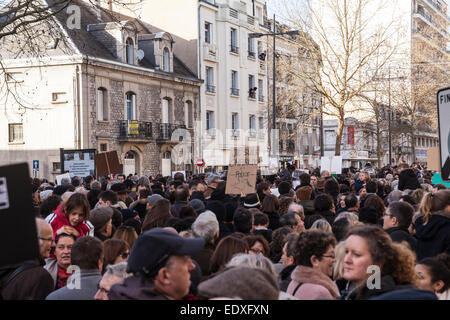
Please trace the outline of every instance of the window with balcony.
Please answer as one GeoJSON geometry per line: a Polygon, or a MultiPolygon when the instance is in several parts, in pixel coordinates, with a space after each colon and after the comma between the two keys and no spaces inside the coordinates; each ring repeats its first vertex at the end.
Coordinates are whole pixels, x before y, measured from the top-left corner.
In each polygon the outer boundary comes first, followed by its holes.
{"type": "Polygon", "coordinates": [[[207,134],[210,136],[215,136],[215,126],[214,115],[214,111],[206,111],[206,126],[207,134]]]}
{"type": "Polygon", "coordinates": [[[237,29],[231,28],[231,47],[230,51],[234,53],[239,53],[238,40],[238,33],[237,29]]]}
{"type": "Polygon", "coordinates": [[[126,94],[126,110],[127,120],[136,120],[136,96],[133,92],[129,92],[127,93],[126,94]]]}
{"type": "Polygon", "coordinates": [[[254,115],[250,115],[249,118],[249,137],[254,138],[256,137],[256,117],[254,115]]]}
{"type": "Polygon", "coordinates": [[[263,89],[263,81],[264,80],[260,79],[258,81],[258,99],[260,102],[264,102],[263,89]]]}
{"type": "Polygon", "coordinates": [[[234,136],[238,136],[239,134],[239,114],[237,113],[232,113],[232,129],[233,131],[232,135],[234,136]]]}
{"type": "Polygon", "coordinates": [[[249,75],[249,98],[256,99],[256,95],[257,87],[255,87],[255,77],[253,75],[249,75]]]}
{"type": "Polygon", "coordinates": [[[21,123],[14,123],[8,125],[9,133],[9,143],[23,143],[23,124],[21,123]]]}
{"type": "Polygon", "coordinates": [[[212,24],[208,22],[205,22],[205,43],[211,44],[212,42],[212,24]]]}
{"type": "Polygon", "coordinates": [[[238,77],[238,72],[233,70],[232,69],[231,76],[231,81],[232,79],[231,88],[231,94],[237,96],[239,96],[238,77]]]}
{"type": "Polygon", "coordinates": [[[206,91],[209,93],[215,93],[214,78],[214,69],[211,67],[206,67],[206,91]]]}
{"type": "Polygon", "coordinates": [[[107,97],[107,91],[105,88],[101,87],[97,89],[97,117],[98,121],[108,121],[107,97]]]}
{"type": "Polygon", "coordinates": [[[255,40],[254,39],[249,37],[248,40],[248,56],[249,58],[253,58],[253,60],[256,56],[254,44],[255,40]]]}

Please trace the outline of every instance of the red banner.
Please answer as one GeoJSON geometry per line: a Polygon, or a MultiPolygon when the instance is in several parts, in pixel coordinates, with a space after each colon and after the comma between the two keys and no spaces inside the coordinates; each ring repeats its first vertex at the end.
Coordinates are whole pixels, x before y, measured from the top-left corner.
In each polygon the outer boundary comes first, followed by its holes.
{"type": "Polygon", "coordinates": [[[351,145],[354,145],[355,143],[354,136],[354,132],[355,128],[353,126],[349,126],[348,128],[347,126],[348,133],[347,131],[348,141],[347,143],[351,145]]]}

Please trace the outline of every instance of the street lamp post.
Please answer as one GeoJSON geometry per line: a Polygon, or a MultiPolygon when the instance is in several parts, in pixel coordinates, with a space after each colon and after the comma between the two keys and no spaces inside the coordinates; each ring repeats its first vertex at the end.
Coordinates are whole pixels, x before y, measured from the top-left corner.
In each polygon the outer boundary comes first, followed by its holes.
{"type": "MultiPolygon", "coordinates": [[[[295,30],[284,32],[276,32],[275,14],[274,13],[273,22],[273,33],[250,33],[248,38],[259,38],[265,36],[273,36],[273,47],[272,51],[273,59],[273,79],[272,83],[273,87],[272,120],[272,129],[275,130],[276,126],[276,70],[276,35],[298,35],[300,31],[295,30]]],[[[272,142],[272,144],[274,143],[276,142],[272,142]]]]}

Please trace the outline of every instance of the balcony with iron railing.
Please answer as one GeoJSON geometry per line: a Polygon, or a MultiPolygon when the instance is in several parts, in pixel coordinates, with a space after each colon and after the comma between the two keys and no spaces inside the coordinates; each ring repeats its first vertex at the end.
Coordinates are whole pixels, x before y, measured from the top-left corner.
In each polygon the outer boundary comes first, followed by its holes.
{"type": "Polygon", "coordinates": [[[248,51],[248,58],[255,59],[256,57],[256,53],[253,51],[248,51]]]}
{"type": "MultiPolygon", "coordinates": [[[[167,123],[158,123],[157,128],[157,134],[156,138],[157,142],[167,142],[171,140],[172,138],[172,134],[175,130],[180,128],[182,129],[186,129],[186,125],[182,125],[167,123]]],[[[178,141],[173,141],[176,142],[178,141]]]]}
{"type": "Polygon", "coordinates": [[[231,88],[231,95],[235,96],[239,96],[239,89],[235,88],[231,88]]]}
{"type": "Polygon", "coordinates": [[[252,99],[256,99],[256,90],[252,89],[250,89],[249,92],[249,94],[248,98],[252,99]]]}
{"type": "Polygon", "coordinates": [[[149,140],[153,138],[152,131],[152,123],[148,122],[133,120],[119,120],[119,140],[149,140]]]}
{"type": "Polygon", "coordinates": [[[216,91],[215,92],[216,87],[213,85],[211,85],[207,84],[206,87],[206,92],[209,93],[215,93],[216,91]]]}
{"type": "Polygon", "coordinates": [[[239,47],[237,45],[231,44],[230,47],[230,52],[232,53],[239,54],[239,47]]]}
{"type": "Polygon", "coordinates": [[[260,102],[264,102],[264,96],[263,95],[259,95],[258,97],[258,101],[260,102]]]}

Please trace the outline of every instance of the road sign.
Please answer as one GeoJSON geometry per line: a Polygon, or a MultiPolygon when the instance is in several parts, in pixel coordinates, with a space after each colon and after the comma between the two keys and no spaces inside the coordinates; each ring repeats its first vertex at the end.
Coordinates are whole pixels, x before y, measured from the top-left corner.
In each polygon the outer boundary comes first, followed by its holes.
{"type": "Polygon", "coordinates": [[[33,169],[35,169],[39,170],[39,160],[33,160],[33,169]]]}
{"type": "Polygon", "coordinates": [[[440,156],[441,176],[444,181],[450,181],[450,120],[450,87],[445,88],[441,89],[437,92],[437,104],[438,114],[439,132],[440,152],[440,156]]]}
{"type": "Polygon", "coordinates": [[[196,163],[198,164],[196,165],[200,167],[204,166],[205,163],[203,159],[198,159],[196,163]]]}

